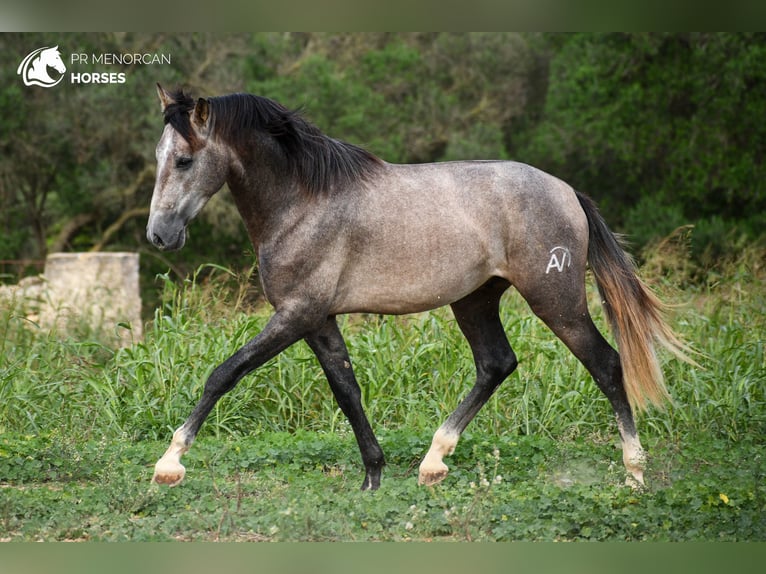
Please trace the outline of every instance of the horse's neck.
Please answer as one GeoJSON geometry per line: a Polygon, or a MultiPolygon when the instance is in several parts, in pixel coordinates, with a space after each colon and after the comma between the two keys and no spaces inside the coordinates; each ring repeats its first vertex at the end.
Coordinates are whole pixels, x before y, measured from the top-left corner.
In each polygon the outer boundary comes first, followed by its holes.
{"type": "Polygon", "coordinates": [[[227,183],[239,213],[247,229],[250,238],[255,247],[265,242],[268,242],[277,230],[289,224],[289,220],[299,216],[302,211],[307,208],[307,202],[296,185],[289,179],[268,176],[262,177],[247,173],[245,177],[234,177],[229,179],[227,183]]]}

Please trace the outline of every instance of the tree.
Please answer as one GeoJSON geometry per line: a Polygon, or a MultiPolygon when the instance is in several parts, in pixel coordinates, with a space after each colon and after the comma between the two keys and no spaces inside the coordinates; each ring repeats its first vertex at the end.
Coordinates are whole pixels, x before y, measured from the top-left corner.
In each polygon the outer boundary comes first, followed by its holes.
{"type": "Polygon", "coordinates": [[[450,159],[501,158],[505,156],[504,129],[511,119],[522,114],[526,104],[526,84],[531,58],[525,38],[517,34],[428,34],[284,34],[254,37],[253,56],[248,59],[248,90],[273,98],[290,107],[302,107],[310,119],[329,135],[364,145],[389,162],[423,162],[450,159]]]}
{"type": "Polygon", "coordinates": [[[766,207],[764,153],[766,142],[766,98],[766,37],[761,34],[580,34],[553,38],[559,45],[551,60],[549,82],[542,121],[529,130],[523,149],[529,159],[598,198],[609,219],[627,228],[642,243],[685,223],[698,223],[698,237],[703,244],[719,235],[722,228],[737,227],[743,234],[757,235],[763,228],[766,207]]]}

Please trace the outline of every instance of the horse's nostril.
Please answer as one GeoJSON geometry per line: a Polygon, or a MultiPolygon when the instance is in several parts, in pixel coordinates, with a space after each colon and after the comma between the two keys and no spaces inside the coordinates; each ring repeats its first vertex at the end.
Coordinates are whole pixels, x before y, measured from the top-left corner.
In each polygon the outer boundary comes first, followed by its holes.
{"type": "Polygon", "coordinates": [[[156,233],[155,232],[152,236],[152,241],[156,246],[160,247],[164,246],[164,243],[161,237],[156,233]]]}

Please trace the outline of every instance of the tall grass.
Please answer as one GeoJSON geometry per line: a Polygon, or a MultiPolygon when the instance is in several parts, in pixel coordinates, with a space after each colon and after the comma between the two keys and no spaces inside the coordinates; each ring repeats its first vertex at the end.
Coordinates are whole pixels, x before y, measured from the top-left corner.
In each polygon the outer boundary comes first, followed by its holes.
{"type": "MultiPolygon", "coordinates": [[[[144,340],[115,351],[94,340],[61,338],[44,332],[25,319],[21,305],[10,301],[0,312],[0,433],[65,433],[71,436],[127,436],[133,439],[163,439],[182,422],[196,402],[212,369],[262,329],[271,313],[267,306],[254,304],[246,296],[246,282],[221,268],[199,275],[179,284],[161,276],[162,303],[145,329],[144,340]]],[[[658,436],[680,437],[687,433],[712,433],[732,438],[766,431],[764,336],[766,329],[766,290],[764,286],[763,249],[752,249],[691,284],[687,279],[688,269],[675,265],[665,246],[647,259],[648,283],[658,285],[663,297],[680,304],[672,321],[679,334],[700,352],[701,369],[666,358],[665,371],[674,403],[664,411],[654,410],[642,416],[640,431],[658,436]]],[[[469,390],[475,377],[471,353],[448,309],[405,317],[353,316],[340,319],[369,416],[377,431],[405,428],[417,433],[433,431],[469,390]]],[[[473,432],[546,435],[550,437],[617,436],[610,407],[585,370],[530,311],[518,295],[510,291],[502,300],[502,321],[521,363],[516,373],[504,383],[469,428],[473,432]]],[[[222,435],[303,429],[350,433],[318,364],[305,343],[300,342],[245,379],[219,403],[203,427],[203,433],[222,435]]],[[[607,332],[595,289],[589,288],[591,311],[602,332],[607,332]]]]}

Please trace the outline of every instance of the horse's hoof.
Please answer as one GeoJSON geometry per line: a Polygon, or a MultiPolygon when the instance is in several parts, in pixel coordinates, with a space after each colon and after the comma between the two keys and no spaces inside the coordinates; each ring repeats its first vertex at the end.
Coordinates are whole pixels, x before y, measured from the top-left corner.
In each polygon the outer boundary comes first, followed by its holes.
{"type": "Polygon", "coordinates": [[[185,475],[185,467],[179,463],[167,463],[160,460],[155,466],[155,471],[152,480],[153,483],[170,486],[171,487],[175,486],[181,483],[185,475]]]}
{"type": "Polygon", "coordinates": [[[627,476],[625,480],[625,485],[629,487],[634,490],[641,490],[645,488],[645,485],[643,477],[643,472],[633,472],[632,474],[627,476]]]}
{"type": "Polygon", "coordinates": [[[378,490],[380,486],[381,480],[381,475],[380,470],[376,470],[378,471],[368,472],[366,475],[361,487],[361,491],[371,491],[378,490]]]}
{"type": "Polygon", "coordinates": [[[439,483],[445,479],[448,473],[448,468],[444,463],[440,463],[440,465],[432,468],[425,468],[421,466],[419,472],[418,485],[432,486],[439,483]]]}

